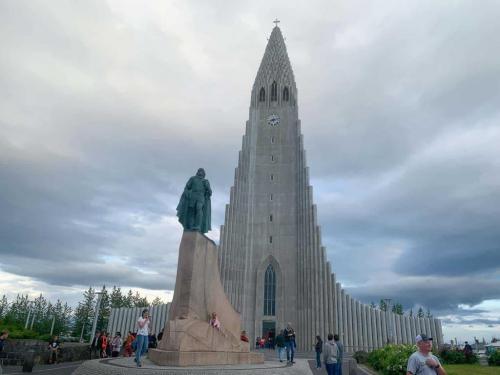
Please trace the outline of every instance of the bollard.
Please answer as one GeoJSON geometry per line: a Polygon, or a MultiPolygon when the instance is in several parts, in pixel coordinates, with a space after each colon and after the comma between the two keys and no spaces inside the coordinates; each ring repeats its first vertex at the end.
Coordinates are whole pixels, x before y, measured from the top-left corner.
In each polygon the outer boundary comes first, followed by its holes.
{"type": "Polygon", "coordinates": [[[25,355],[24,358],[22,369],[22,372],[32,372],[34,365],[34,350],[28,350],[25,355]]]}

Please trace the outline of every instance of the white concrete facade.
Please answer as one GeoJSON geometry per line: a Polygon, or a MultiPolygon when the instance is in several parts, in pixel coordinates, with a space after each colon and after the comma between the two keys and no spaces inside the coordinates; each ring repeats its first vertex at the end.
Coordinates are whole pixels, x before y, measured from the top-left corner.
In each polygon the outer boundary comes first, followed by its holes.
{"type": "MultiPolygon", "coordinates": [[[[325,338],[328,333],[339,333],[348,351],[367,350],[385,345],[389,339],[388,324],[392,324],[393,342],[413,342],[413,331],[417,318],[404,318],[381,312],[355,300],[344,291],[326,259],[326,251],[321,242],[321,233],[313,200],[313,190],[309,183],[309,175],[298,113],[297,90],[293,72],[280,29],[275,26],[270,37],[252,89],[249,115],[235,173],[234,185],[230,192],[230,201],[225,210],[225,222],[221,229],[219,260],[222,282],[229,298],[236,310],[242,314],[242,325],[252,340],[264,334],[264,327],[274,326],[277,331],[283,329],[287,322],[291,322],[297,333],[298,350],[312,350],[316,334],[325,338]],[[275,311],[266,310],[265,295],[273,295],[275,311]],[[266,283],[266,272],[274,273],[275,281],[266,283]]],[[[439,321],[433,320],[436,343],[442,343],[439,321]]],[[[430,334],[431,324],[422,322],[423,332],[430,334]]]]}

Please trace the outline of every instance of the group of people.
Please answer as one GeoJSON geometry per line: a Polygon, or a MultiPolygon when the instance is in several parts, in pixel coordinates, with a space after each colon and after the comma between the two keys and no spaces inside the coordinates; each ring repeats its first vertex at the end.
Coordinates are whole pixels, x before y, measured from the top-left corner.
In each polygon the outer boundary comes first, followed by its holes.
{"type": "Polygon", "coordinates": [[[323,362],[328,375],[342,375],[342,364],[344,349],[343,345],[340,341],[339,337],[336,333],[335,335],[330,333],[327,337],[328,341],[324,344],[320,336],[316,336],[315,350],[316,354],[316,368],[320,369],[322,364],[321,357],[323,354],[323,362]]]}
{"type": "Polygon", "coordinates": [[[98,358],[117,357],[121,354],[123,348],[123,356],[130,357],[135,353],[135,361],[138,367],[142,366],[141,357],[147,352],[149,348],[156,348],[163,335],[163,329],[157,336],[151,332],[149,327],[151,322],[148,309],[144,309],[136,324],[137,328],[136,332],[129,331],[127,336],[124,341],[120,332],[116,332],[115,336],[111,338],[111,334],[105,331],[97,332],[91,344],[91,358],[98,358]]]}

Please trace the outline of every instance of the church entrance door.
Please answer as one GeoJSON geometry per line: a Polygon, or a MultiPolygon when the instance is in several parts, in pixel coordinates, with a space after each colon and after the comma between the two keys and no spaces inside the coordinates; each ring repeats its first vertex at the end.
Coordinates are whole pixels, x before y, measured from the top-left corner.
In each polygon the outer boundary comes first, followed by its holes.
{"type": "Polygon", "coordinates": [[[276,322],[274,321],[269,321],[265,320],[263,321],[262,330],[262,336],[265,340],[265,347],[270,348],[274,349],[275,344],[276,328],[276,322]]]}

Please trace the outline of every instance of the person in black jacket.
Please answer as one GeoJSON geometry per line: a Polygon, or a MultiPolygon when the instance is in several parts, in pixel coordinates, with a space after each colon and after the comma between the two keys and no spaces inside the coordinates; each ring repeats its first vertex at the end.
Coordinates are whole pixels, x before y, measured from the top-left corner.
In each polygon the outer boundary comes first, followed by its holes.
{"type": "Polygon", "coordinates": [[[320,335],[316,336],[316,340],[317,340],[315,345],[316,359],[316,368],[319,369],[321,368],[321,355],[323,348],[323,342],[320,336],[318,336],[320,335]]]}
{"type": "Polygon", "coordinates": [[[295,345],[296,345],[295,340],[295,336],[296,338],[295,332],[291,325],[291,323],[287,323],[287,326],[284,331],[285,343],[285,345],[287,353],[287,359],[288,363],[292,364],[295,363],[294,361],[295,345]]]}

